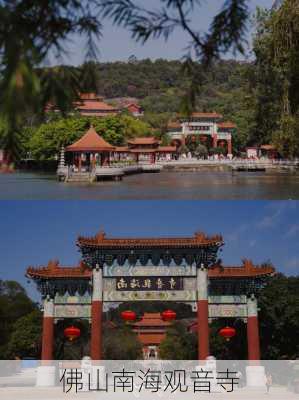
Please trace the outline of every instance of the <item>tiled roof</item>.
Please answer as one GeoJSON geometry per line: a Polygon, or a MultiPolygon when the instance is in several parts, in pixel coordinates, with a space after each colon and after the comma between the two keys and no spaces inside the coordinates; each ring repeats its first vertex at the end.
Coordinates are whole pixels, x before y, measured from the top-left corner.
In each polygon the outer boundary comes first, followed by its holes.
{"type": "Polygon", "coordinates": [[[103,111],[109,111],[116,112],[119,110],[114,107],[102,101],[96,100],[83,100],[79,102],[76,102],[75,104],[75,108],[76,108],[81,111],[81,110],[86,111],[84,110],[103,111]]]}
{"type": "Polygon", "coordinates": [[[266,144],[265,145],[261,145],[260,148],[263,150],[276,150],[276,147],[274,145],[266,144]]]}
{"type": "Polygon", "coordinates": [[[125,248],[127,247],[131,248],[158,247],[175,247],[173,248],[182,247],[187,247],[189,248],[215,245],[219,247],[223,245],[223,239],[221,235],[208,236],[201,232],[197,232],[193,237],[180,237],[140,238],[110,238],[106,237],[105,233],[101,231],[93,237],[84,237],[80,236],[77,241],[78,247],[86,245],[106,248],[117,247],[125,248]]]}
{"type": "Polygon", "coordinates": [[[139,137],[131,139],[128,140],[128,144],[139,145],[159,144],[159,140],[154,137],[139,137]]]}
{"type": "Polygon", "coordinates": [[[107,142],[100,136],[98,135],[93,126],[91,126],[88,130],[79,140],[72,144],[66,147],[66,151],[96,151],[100,152],[107,151],[113,151],[114,147],[107,142]]]}
{"type": "Polygon", "coordinates": [[[47,266],[39,267],[36,268],[29,266],[26,272],[26,276],[33,278],[63,278],[67,277],[74,278],[91,278],[92,274],[91,270],[83,263],[81,263],[77,266],[73,267],[65,266],[60,266],[58,260],[50,260],[47,266]]]}
{"type": "Polygon", "coordinates": [[[269,265],[270,266],[255,266],[251,260],[245,259],[243,261],[243,265],[238,267],[234,266],[226,266],[216,265],[210,268],[208,272],[209,278],[223,278],[232,277],[236,278],[253,277],[259,277],[274,274],[275,270],[273,266],[269,265]]]}
{"type": "Polygon", "coordinates": [[[236,124],[234,124],[234,123],[230,121],[225,121],[227,122],[220,122],[217,124],[218,128],[231,129],[236,128],[236,124]]]}
{"type": "MultiPolygon", "coordinates": [[[[256,266],[249,260],[244,260],[242,266],[225,266],[215,265],[208,269],[208,275],[210,279],[229,278],[250,278],[261,277],[274,274],[276,270],[271,266],[256,266]]],[[[90,278],[92,274],[91,270],[83,263],[81,263],[77,266],[73,267],[67,266],[60,266],[58,261],[50,261],[47,266],[37,267],[29,267],[27,270],[26,275],[31,278],[45,278],[43,279],[52,278],[90,278]]],[[[160,314],[157,313],[155,318],[160,318],[160,314]]]]}
{"type": "Polygon", "coordinates": [[[193,112],[191,115],[191,117],[196,118],[203,118],[220,119],[224,117],[220,114],[215,112],[193,112]]]}
{"type": "Polygon", "coordinates": [[[158,345],[165,339],[166,335],[163,333],[155,333],[147,334],[143,333],[138,335],[138,340],[144,345],[158,345]]]}
{"type": "Polygon", "coordinates": [[[166,327],[170,325],[171,325],[171,323],[163,320],[160,313],[147,313],[145,312],[141,320],[133,324],[134,327],[157,327],[166,327]]]}
{"type": "Polygon", "coordinates": [[[159,146],[157,150],[159,152],[176,152],[177,150],[176,146],[159,146]]]}

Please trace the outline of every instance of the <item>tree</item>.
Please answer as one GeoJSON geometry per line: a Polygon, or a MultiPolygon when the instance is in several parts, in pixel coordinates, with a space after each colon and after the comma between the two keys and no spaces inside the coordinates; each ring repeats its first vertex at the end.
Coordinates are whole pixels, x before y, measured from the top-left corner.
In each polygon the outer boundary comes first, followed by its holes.
{"type": "Polygon", "coordinates": [[[186,328],[181,322],[177,321],[167,330],[166,338],[162,341],[159,347],[159,355],[162,359],[173,360],[188,360],[197,359],[197,338],[194,334],[186,332],[186,328]]]}
{"type": "Polygon", "coordinates": [[[8,359],[14,359],[15,357],[22,358],[27,357],[40,358],[41,341],[42,321],[42,314],[39,310],[35,310],[30,313],[25,315],[17,320],[17,321],[13,326],[12,333],[8,342],[6,355],[8,359]]]}
{"type": "Polygon", "coordinates": [[[269,280],[268,285],[262,290],[258,301],[260,309],[259,316],[261,343],[262,359],[295,359],[299,357],[299,342],[298,338],[299,322],[299,303],[298,299],[299,285],[299,277],[287,277],[281,274],[278,274],[269,280]]]}
{"type": "Polygon", "coordinates": [[[64,102],[69,100],[70,96],[65,94],[75,90],[73,86],[73,80],[66,79],[63,86],[55,84],[52,73],[48,74],[44,72],[40,77],[38,68],[47,58],[50,51],[60,57],[64,51],[65,40],[71,35],[76,33],[85,36],[87,40],[87,57],[94,57],[96,52],[95,39],[99,38],[101,30],[101,24],[97,16],[98,4],[96,0],[83,1],[73,0],[36,1],[18,0],[19,1],[3,0],[0,5],[0,17],[1,21],[0,38],[1,63],[0,106],[1,115],[7,123],[7,132],[2,142],[8,161],[18,158],[20,150],[20,141],[21,129],[27,112],[36,112],[44,109],[45,103],[53,98],[54,90],[58,90],[56,98],[59,104],[65,106],[64,102]]]}
{"type": "Polygon", "coordinates": [[[257,18],[257,33],[254,45],[254,49],[257,61],[257,91],[256,114],[256,130],[258,135],[262,138],[270,138],[285,157],[293,157],[299,154],[298,120],[299,100],[298,66],[299,58],[299,14],[298,5],[296,0],[285,0],[278,9],[270,13],[265,13],[258,9],[257,18]]]}
{"type": "Polygon", "coordinates": [[[98,134],[102,136],[107,142],[115,146],[124,145],[127,139],[136,136],[142,136],[147,135],[151,132],[149,125],[128,115],[108,116],[103,118],[91,117],[83,117],[78,115],[70,117],[54,119],[50,122],[41,124],[38,128],[33,131],[32,136],[28,138],[28,143],[25,142],[25,146],[32,157],[38,160],[48,160],[57,158],[59,154],[61,147],[69,145],[81,137],[92,124],[98,134]]]}
{"type": "Polygon", "coordinates": [[[207,156],[208,155],[208,151],[206,147],[206,146],[203,145],[199,143],[196,148],[195,153],[196,157],[199,158],[203,158],[207,156]]]}
{"type": "Polygon", "coordinates": [[[104,355],[105,359],[116,360],[131,360],[142,359],[142,347],[141,343],[138,339],[136,334],[132,331],[130,326],[119,326],[115,329],[108,329],[104,331],[104,338],[103,343],[104,355]]]}
{"type": "Polygon", "coordinates": [[[0,353],[0,359],[6,358],[7,345],[9,341],[14,328],[14,324],[21,318],[29,314],[37,309],[37,307],[27,295],[23,287],[18,283],[14,281],[0,281],[0,353]]]}
{"type": "MultiPolygon", "coordinates": [[[[95,40],[99,39],[101,35],[102,21],[106,18],[111,18],[115,24],[124,26],[131,31],[134,38],[145,43],[148,39],[163,37],[167,39],[173,32],[175,28],[181,28],[190,36],[191,42],[187,58],[186,65],[192,65],[191,55],[192,51],[198,60],[202,60],[206,64],[229,50],[244,52],[243,44],[248,14],[247,0],[227,0],[221,10],[214,18],[208,33],[193,30],[189,18],[190,11],[201,4],[196,0],[161,0],[161,9],[157,11],[144,8],[129,0],[95,0],[83,1],[75,0],[33,1],[21,0],[17,1],[3,0],[0,7],[1,28],[0,32],[1,70],[0,103],[1,112],[7,123],[7,132],[2,143],[9,161],[17,159],[20,153],[20,138],[26,114],[43,110],[46,103],[55,99],[55,103],[64,111],[69,108],[79,80],[72,73],[72,69],[63,69],[58,78],[62,77],[61,82],[55,80],[57,70],[49,69],[39,75],[39,67],[47,58],[51,51],[60,56],[65,53],[64,43],[72,34],[81,34],[87,38],[87,60],[93,60],[96,56],[95,40]],[[65,81],[62,76],[67,73],[65,81]]],[[[192,106],[196,89],[197,78],[194,73],[190,80],[189,90],[192,106]]],[[[88,73],[80,81],[90,89],[93,80],[88,79],[88,73]]],[[[136,85],[129,85],[132,96],[136,85]]],[[[93,63],[88,63],[87,68],[93,67],[93,63]]]]}

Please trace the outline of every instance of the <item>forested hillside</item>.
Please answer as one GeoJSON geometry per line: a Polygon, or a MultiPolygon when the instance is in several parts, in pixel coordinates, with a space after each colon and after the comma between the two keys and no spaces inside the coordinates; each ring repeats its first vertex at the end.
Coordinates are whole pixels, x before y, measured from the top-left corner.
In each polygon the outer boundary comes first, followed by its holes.
{"type": "MultiPolygon", "coordinates": [[[[126,62],[102,63],[97,64],[95,70],[95,77],[97,92],[104,97],[110,99],[122,97],[136,97],[145,110],[146,117],[151,123],[159,125],[156,120],[166,120],[182,110],[182,101],[190,85],[190,80],[184,72],[182,61],[169,61],[161,59],[154,61],[149,59],[137,60],[132,57],[126,62]]],[[[235,61],[222,61],[214,64],[208,71],[204,71],[200,64],[195,64],[196,72],[200,78],[200,83],[197,91],[196,102],[196,109],[203,111],[216,111],[222,113],[226,119],[232,119],[238,126],[238,144],[243,145],[250,143],[252,131],[251,127],[254,117],[254,111],[250,94],[254,78],[254,65],[250,63],[243,63],[235,61]]],[[[91,90],[92,86],[88,78],[85,83],[85,90],[91,90]]]]}

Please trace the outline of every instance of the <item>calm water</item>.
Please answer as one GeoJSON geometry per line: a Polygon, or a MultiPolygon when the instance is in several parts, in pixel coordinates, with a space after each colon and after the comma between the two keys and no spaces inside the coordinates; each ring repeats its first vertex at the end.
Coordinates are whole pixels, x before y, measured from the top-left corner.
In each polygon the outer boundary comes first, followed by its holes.
{"type": "Polygon", "coordinates": [[[28,173],[0,174],[0,199],[133,199],[299,199],[299,174],[275,172],[259,173],[249,173],[243,172],[239,173],[208,171],[199,171],[195,172],[166,172],[142,174],[127,176],[120,182],[109,181],[92,184],[66,184],[57,181],[55,176],[28,173]]]}

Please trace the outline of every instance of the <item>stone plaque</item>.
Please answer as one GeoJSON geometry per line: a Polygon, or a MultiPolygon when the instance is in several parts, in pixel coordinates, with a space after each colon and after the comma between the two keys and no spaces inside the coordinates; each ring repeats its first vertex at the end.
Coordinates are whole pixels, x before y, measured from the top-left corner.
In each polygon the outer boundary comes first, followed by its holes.
{"type": "Polygon", "coordinates": [[[91,306],[89,305],[82,305],[78,304],[74,305],[58,305],[56,304],[54,308],[54,317],[57,318],[90,318],[91,314],[91,306]]]}
{"type": "Polygon", "coordinates": [[[239,317],[246,318],[247,316],[247,306],[244,304],[209,304],[209,318],[231,317],[239,317]]]}
{"type": "Polygon", "coordinates": [[[184,282],[183,277],[174,277],[158,276],[154,277],[150,276],[139,276],[137,277],[120,277],[116,278],[115,287],[116,291],[172,291],[176,290],[176,291],[184,289],[184,282]]]}

